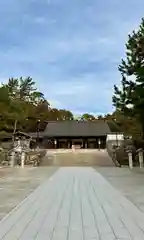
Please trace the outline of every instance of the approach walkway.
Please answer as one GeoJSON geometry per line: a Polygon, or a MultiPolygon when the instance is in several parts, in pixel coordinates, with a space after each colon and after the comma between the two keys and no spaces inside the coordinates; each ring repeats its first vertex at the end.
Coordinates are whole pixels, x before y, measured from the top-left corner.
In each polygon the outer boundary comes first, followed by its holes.
{"type": "Polygon", "coordinates": [[[62,167],[50,178],[41,185],[0,222],[0,239],[3,240],[79,240],[144,240],[144,213],[142,213],[127,199],[107,182],[100,174],[90,167],[62,167]]]}

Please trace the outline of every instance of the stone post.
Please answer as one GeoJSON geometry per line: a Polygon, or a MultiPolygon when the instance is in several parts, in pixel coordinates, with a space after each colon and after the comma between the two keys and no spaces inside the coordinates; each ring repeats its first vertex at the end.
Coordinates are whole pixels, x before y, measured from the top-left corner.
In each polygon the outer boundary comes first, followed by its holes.
{"type": "Polygon", "coordinates": [[[98,141],[99,150],[100,152],[101,144],[101,140],[99,138],[98,141]]]}
{"type": "Polygon", "coordinates": [[[132,170],[133,166],[133,161],[132,156],[132,152],[128,152],[129,164],[129,166],[132,170]]]}
{"type": "Polygon", "coordinates": [[[71,143],[69,141],[68,143],[68,149],[72,148],[71,147],[71,143]]]}
{"type": "Polygon", "coordinates": [[[75,147],[73,143],[72,146],[72,151],[75,151],[75,147]]]}
{"type": "Polygon", "coordinates": [[[57,140],[54,140],[54,146],[56,150],[57,147],[57,140]]]}
{"type": "Polygon", "coordinates": [[[13,151],[11,152],[10,161],[10,166],[13,167],[15,166],[15,151],[13,151]]]}
{"type": "Polygon", "coordinates": [[[24,150],[21,154],[21,167],[24,168],[25,160],[25,154],[24,150]]]}
{"type": "Polygon", "coordinates": [[[129,145],[129,148],[128,146],[126,151],[128,154],[129,168],[132,169],[133,167],[133,158],[132,153],[132,149],[129,145]]]}
{"type": "Polygon", "coordinates": [[[143,149],[141,148],[137,150],[139,158],[139,162],[140,168],[143,168],[143,149]]]}
{"type": "Polygon", "coordinates": [[[53,154],[53,165],[56,166],[57,166],[57,155],[55,154],[53,154]]]}
{"type": "Polygon", "coordinates": [[[82,144],[82,148],[85,149],[85,141],[83,140],[82,144]]]}

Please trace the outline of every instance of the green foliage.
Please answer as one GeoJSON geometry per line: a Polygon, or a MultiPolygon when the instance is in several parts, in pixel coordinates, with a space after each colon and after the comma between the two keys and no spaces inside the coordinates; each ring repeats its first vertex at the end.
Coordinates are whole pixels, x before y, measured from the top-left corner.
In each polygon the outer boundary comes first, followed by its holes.
{"type": "Polygon", "coordinates": [[[114,90],[113,103],[116,108],[117,111],[119,111],[125,116],[132,118],[134,122],[134,118],[136,123],[138,127],[140,124],[140,129],[142,138],[144,139],[144,110],[143,112],[144,106],[144,19],[142,19],[142,21],[137,31],[133,31],[131,35],[128,36],[128,41],[126,45],[126,59],[122,59],[121,65],[119,66],[119,70],[122,76],[121,85],[120,87],[114,86],[114,90]]]}
{"type": "Polygon", "coordinates": [[[0,88],[0,132],[13,132],[14,126],[17,121],[16,126],[17,130],[26,131],[36,131],[37,127],[37,120],[40,120],[40,124],[39,126],[40,130],[44,130],[46,125],[46,121],[51,120],[73,120],[73,114],[69,111],[63,109],[59,110],[55,108],[51,108],[49,103],[45,98],[43,93],[39,92],[35,86],[35,83],[31,77],[24,78],[20,77],[19,79],[11,78],[9,79],[7,84],[3,84],[0,88]]]}
{"type": "Polygon", "coordinates": [[[101,115],[98,115],[97,119],[98,117],[98,120],[103,120],[105,118],[101,115]]]}
{"type": "Polygon", "coordinates": [[[88,113],[86,113],[82,115],[81,118],[83,120],[89,120],[87,121],[91,120],[95,120],[95,117],[92,115],[88,113]]]}

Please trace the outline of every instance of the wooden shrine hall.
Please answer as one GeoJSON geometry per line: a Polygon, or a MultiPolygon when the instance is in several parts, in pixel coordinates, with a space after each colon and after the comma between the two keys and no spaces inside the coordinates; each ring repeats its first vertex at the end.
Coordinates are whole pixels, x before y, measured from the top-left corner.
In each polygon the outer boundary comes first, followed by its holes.
{"type": "Polygon", "coordinates": [[[48,149],[53,148],[72,148],[72,146],[76,146],[80,148],[105,148],[106,146],[106,140],[107,134],[109,134],[115,131],[116,133],[117,129],[116,130],[117,126],[113,121],[109,122],[104,120],[86,121],[80,121],[73,120],[69,121],[49,121],[44,131],[42,132],[34,133],[30,133],[31,137],[35,139],[40,148],[44,148],[48,149]]]}

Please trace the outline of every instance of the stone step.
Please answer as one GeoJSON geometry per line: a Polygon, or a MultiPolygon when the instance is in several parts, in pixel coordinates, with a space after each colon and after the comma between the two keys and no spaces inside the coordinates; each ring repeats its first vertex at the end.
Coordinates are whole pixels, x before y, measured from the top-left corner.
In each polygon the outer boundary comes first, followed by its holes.
{"type": "Polygon", "coordinates": [[[42,163],[41,161],[41,166],[49,166],[53,165],[62,166],[115,166],[113,162],[109,156],[108,155],[106,151],[96,151],[84,152],[74,151],[76,152],[71,151],[68,152],[59,152],[51,154],[46,154],[48,155],[44,157],[42,163]]]}

